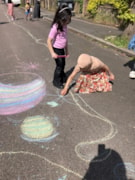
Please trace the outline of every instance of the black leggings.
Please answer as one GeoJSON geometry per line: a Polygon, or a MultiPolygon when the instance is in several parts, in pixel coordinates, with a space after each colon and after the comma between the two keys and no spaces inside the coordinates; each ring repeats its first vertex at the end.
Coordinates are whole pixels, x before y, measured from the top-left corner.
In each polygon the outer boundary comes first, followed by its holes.
{"type": "Polygon", "coordinates": [[[135,71],[135,58],[133,61],[133,65],[132,70],[135,71]]]}
{"type": "MultiPolygon", "coordinates": [[[[64,57],[60,57],[56,59],[55,58],[56,67],[54,73],[53,84],[57,86],[58,84],[58,86],[63,84],[65,82],[66,78],[66,76],[64,72],[65,64],[65,58],[64,57]]],[[[55,53],[59,55],[65,55],[65,53],[64,49],[60,49],[54,48],[55,53]]]]}

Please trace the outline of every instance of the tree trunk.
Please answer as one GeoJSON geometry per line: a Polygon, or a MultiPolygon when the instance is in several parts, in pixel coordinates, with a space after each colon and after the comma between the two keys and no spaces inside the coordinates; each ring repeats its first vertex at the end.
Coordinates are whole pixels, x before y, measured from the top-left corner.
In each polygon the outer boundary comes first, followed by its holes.
{"type": "Polygon", "coordinates": [[[90,0],[83,0],[83,5],[82,14],[84,17],[87,13],[87,9],[88,1],[90,0]]]}
{"type": "Polygon", "coordinates": [[[132,37],[135,33],[135,22],[132,26],[132,24],[129,24],[127,28],[124,30],[123,35],[125,36],[132,37]]]}
{"type": "MultiPolygon", "coordinates": [[[[129,24],[127,28],[124,30],[123,35],[126,36],[130,37],[131,38],[135,33],[135,21],[133,24],[129,24]]],[[[135,14],[135,9],[134,7],[131,11],[131,12],[135,14]]]]}
{"type": "Polygon", "coordinates": [[[51,8],[52,10],[56,10],[57,5],[57,1],[55,0],[53,0],[52,3],[52,7],[51,8]]]}
{"type": "Polygon", "coordinates": [[[49,0],[45,0],[45,7],[48,11],[50,8],[50,4],[49,0]]]}

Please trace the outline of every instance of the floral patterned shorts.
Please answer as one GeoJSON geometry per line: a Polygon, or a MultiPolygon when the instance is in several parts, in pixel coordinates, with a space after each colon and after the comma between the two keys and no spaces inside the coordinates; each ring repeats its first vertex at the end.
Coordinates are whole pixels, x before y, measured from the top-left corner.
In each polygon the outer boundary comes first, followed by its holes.
{"type": "Polygon", "coordinates": [[[112,85],[109,81],[109,76],[105,73],[107,72],[98,72],[100,73],[92,74],[87,74],[85,75],[81,74],[78,79],[76,83],[74,91],[80,93],[84,93],[101,92],[105,92],[112,91],[112,85]]]}

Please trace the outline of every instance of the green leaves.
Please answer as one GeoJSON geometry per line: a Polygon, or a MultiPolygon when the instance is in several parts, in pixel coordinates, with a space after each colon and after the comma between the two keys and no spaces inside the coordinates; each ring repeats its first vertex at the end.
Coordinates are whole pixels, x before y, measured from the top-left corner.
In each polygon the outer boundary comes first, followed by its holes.
{"type": "Polygon", "coordinates": [[[122,20],[124,22],[131,22],[131,23],[135,22],[135,14],[131,13],[130,9],[129,8],[129,0],[118,0],[120,1],[116,0],[89,0],[87,9],[88,11],[91,15],[92,16],[94,17],[97,13],[97,10],[100,5],[107,5],[107,4],[112,6],[114,10],[115,9],[117,13],[117,18],[122,20]]]}

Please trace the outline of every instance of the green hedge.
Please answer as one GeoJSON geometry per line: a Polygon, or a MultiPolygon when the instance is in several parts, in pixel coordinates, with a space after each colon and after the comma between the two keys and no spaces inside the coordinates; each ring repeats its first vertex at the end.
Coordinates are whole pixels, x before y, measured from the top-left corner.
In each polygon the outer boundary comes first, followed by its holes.
{"type": "Polygon", "coordinates": [[[115,16],[123,22],[123,24],[131,23],[135,22],[135,14],[131,13],[131,10],[129,8],[128,0],[89,0],[87,8],[88,11],[91,15],[92,16],[94,17],[97,13],[97,10],[100,5],[107,5],[105,4],[111,5],[117,12],[117,16],[115,16]]]}

